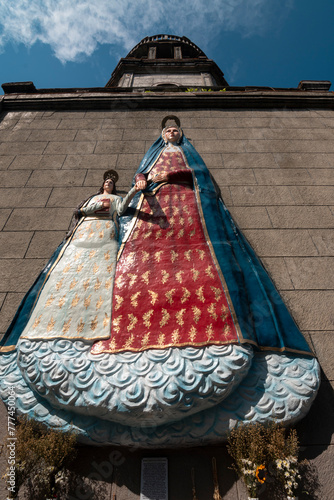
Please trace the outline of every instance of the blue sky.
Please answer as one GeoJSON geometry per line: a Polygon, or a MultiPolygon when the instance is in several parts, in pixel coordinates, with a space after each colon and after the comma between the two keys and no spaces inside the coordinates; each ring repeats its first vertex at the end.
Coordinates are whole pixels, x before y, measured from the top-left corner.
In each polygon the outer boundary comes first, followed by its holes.
{"type": "Polygon", "coordinates": [[[97,87],[105,85],[121,56],[125,57],[129,50],[145,36],[163,33],[187,36],[218,64],[230,86],[259,85],[277,87],[297,87],[300,80],[330,80],[334,83],[333,54],[334,42],[334,1],[330,0],[187,0],[172,3],[160,0],[39,0],[0,0],[0,83],[19,81],[33,81],[37,88],[97,87]]]}

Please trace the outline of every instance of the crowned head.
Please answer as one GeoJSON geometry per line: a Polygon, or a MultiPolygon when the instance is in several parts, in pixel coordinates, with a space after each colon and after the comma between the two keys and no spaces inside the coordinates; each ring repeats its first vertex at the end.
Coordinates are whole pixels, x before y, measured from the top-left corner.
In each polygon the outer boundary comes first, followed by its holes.
{"type": "Polygon", "coordinates": [[[111,170],[106,171],[103,176],[103,183],[101,187],[99,192],[101,193],[106,192],[111,194],[115,194],[116,192],[116,183],[119,177],[117,172],[115,170],[109,169],[111,170]]]}
{"type": "Polygon", "coordinates": [[[181,140],[182,136],[182,131],[180,127],[180,121],[177,117],[173,115],[169,115],[164,118],[162,122],[162,137],[165,143],[169,142],[178,144],[181,140]]]}

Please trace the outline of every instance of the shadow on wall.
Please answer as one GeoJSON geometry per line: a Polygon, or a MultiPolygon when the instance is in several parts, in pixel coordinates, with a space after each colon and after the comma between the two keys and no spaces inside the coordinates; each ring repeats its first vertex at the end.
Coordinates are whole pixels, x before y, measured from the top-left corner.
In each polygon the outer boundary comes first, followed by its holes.
{"type": "Polygon", "coordinates": [[[322,451],[330,446],[334,430],[334,391],[330,382],[321,369],[321,384],[316,398],[312,405],[310,410],[306,417],[299,422],[296,427],[300,441],[301,449],[306,458],[312,460],[318,456],[320,446],[322,451]]]}
{"type": "MultiPolygon", "coordinates": [[[[73,472],[77,473],[80,478],[71,500],[81,500],[93,497],[98,492],[100,499],[109,498],[120,500],[137,500],[140,494],[141,459],[148,457],[167,457],[168,461],[169,493],[169,498],[176,500],[192,499],[194,484],[197,499],[213,498],[214,488],[212,457],[216,458],[220,496],[225,500],[244,499],[246,494],[244,486],[238,481],[235,473],[231,468],[232,462],[225,445],[218,445],[175,450],[141,450],[109,447],[105,448],[81,447],[73,472]]],[[[301,447],[300,459],[306,458],[317,464],[317,458],[329,448],[334,428],[333,388],[322,371],[322,381],[319,392],[307,416],[296,425],[301,447]]],[[[274,498],[269,484],[263,486],[261,493],[261,499],[265,500],[274,498]]]]}
{"type": "Polygon", "coordinates": [[[236,486],[236,475],[230,468],[232,463],[225,446],[194,448],[178,450],[131,450],[120,448],[100,448],[82,447],[75,465],[75,471],[82,476],[82,482],[76,490],[70,500],[82,500],[86,498],[95,498],[85,495],[97,487],[100,491],[99,499],[110,498],[120,500],[138,500],[140,493],[141,459],[148,457],[168,457],[168,498],[175,500],[192,499],[194,485],[197,499],[206,499],[213,498],[214,486],[212,458],[216,458],[218,480],[220,493],[223,498],[234,500],[238,498],[236,486]],[[86,490],[86,485],[90,483],[90,488],[86,490]],[[100,484],[96,482],[100,475],[100,484]]]}
{"type": "MultiPolygon", "coordinates": [[[[220,496],[225,500],[246,499],[246,491],[244,485],[239,481],[231,467],[232,462],[225,445],[218,445],[175,450],[144,450],[107,447],[103,448],[81,447],[74,471],[81,477],[71,500],[81,500],[95,497],[90,495],[99,492],[99,499],[110,498],[120,500],[138,500],[140,492],[141,458],[151,457],[168,457],[169,497],[174,500],[192,499],[194,485],[197,499],[213,498],[214,486],[212,458],[216,458],[219,488],[220,496]]],[[[317,464],[317,458],[329,448],[333,432],[334,425],[333,390],[326,376],[322,372],[322,382],[318,395],[307,416],[296,425],[301,447],[300,459],[306,458],[317,464]]],[[[260,497],[263,500],[276,498],[270,484],[264,484],[260,497]]],[[[315,469],[316,475],[323,472],[315,469]]],[[[330,499],[326,493],[322,498],[330,499]]],[[[327,490],[330,485],[326,484],[324,489],[327,490]]]]}

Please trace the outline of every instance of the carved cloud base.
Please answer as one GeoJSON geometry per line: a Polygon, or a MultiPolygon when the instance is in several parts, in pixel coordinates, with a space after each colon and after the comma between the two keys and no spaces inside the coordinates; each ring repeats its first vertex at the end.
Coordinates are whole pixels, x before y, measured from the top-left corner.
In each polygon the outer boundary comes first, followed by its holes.
{"type": "Polygon", "coordinates": [[[59,340],[49,342],[21,340],[17,352],[1,355],[0,360],[0,396],[5,402],[12,386],[17,394],[16,407],[18,412],[45,423],[52,428],[76,431],[81,442],[97,445],[115,445],[144,448],[194,446],[210,444],[225,440],[236,422],[263,422],[273,419],[284,424],[293,424],[306,415],[316,395],[319,384],[319,366],[315,358],[292,355],[256,352],[249,346],[230,345],[195,348],[152,350],[136,353],[103,354],[96,356],[90,354],[91,345],[78,341],[74,342],[59,340]]]}

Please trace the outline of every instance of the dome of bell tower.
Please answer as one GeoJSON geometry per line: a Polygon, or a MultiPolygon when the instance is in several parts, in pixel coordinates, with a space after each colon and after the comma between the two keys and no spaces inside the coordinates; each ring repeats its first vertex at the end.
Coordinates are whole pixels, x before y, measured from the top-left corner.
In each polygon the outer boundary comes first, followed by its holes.
{"type": "Polygon", "coordinates": [[[207,59],[207,58],[203,51],[187,38],[171,35],[154,35],[156,36],[146,37],[139,42],[128,54],[126,58],[130,57],[140,59],[145,58],[154,59],[172,59],[195,58],[203,57],[207,59]]]}

